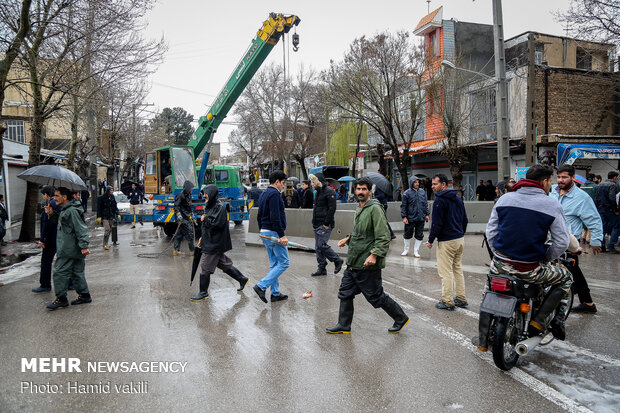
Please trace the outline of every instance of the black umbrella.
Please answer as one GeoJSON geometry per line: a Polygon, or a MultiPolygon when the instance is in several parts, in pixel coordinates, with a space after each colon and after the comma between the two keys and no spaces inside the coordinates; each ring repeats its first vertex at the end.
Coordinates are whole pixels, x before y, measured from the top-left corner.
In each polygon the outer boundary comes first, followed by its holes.
{"type": "Polygon", "coordinates": [[[380,189],[387,196],[391,196],[393,191],[392,185],[386,177],[379,173],[373,172],[369,172],[367,175],[368,177],[378,189],[380,189]]]}
{"type": "Polygon", "coordinates": [[[332,178],[325,178],[326,182],[327,182],[334,187],[337,192],[341,184],[336,179],[332,178]]]}
{"type": "Polygon", "coordinates": [[[42,185],[48,185],[56,188],[65,187],[73,191],[88,189],[86,185],[78,175],[68,169],[55,165],[39,165],[26,170],[17,175],[17,177],[24,180],[42,185]]]}
{"type": "Polygon", "coordinates": [[[201,249],[200,247],[196,247],[194,250],[194,255],[193,259],[191,275],[190,282],[190,287],[192,284],[193,280],[195,277],[197,270],[199,266],[202,254],[201,249]]]}
{"type": "Polygon", "coordinates": [[[134,181],[128,180],[127,180],[121,184],[120,191],[127,196],[129,196],[129,192],[131,192],[132,186],[132,184],[136,184],[137,187],[138,185],[138,183],[134,181]]]}

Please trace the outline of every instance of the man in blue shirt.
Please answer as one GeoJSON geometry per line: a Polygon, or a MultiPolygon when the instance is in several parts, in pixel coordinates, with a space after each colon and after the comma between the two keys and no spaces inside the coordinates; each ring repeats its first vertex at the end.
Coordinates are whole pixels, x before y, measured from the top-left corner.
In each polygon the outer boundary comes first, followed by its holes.
{"type": "Polygon", "coordinates": [[[275,170],[269,177],[270,186],[262,193],[258,201],[258,207],[257,220],[260,231],[260,235],[268,237],[274,237],[280,240],[276,242],[268,239],[261,238],[267,250],[268,256],[270,263],[270,270],[268,274],[253,287],[254,290],[262,301],[268,303],[265,294],[267,288],[271,288],[271,302],[286,300],[288,296],[279,292],[279,277],[289,266],[289,257],[287,248],[288,240],[285,235],[286,226],[285,207],[281,194],[287,178],[285,173],[280,170],[275,170]]]}
{"type": "MultiPolygon", "coordinates": [[[[584,191],[576,186],[573,180],[575,173],[575,168],[571,165],[564,164],[558,168],[557,177],[558,185],[553,188],[549,195],[559,201],[563,209],[569,230],[576,238],[580,238],[584,225],[591,231],[590,247],[595,255],[601,251],[601,244],[603,239],[602,224],[601,218],[591,197],[584,191]]],[[[580,268],[577,255],[571,254],[576,263],[568,268],[573,276],[573,291],[578,294],[580,304],[572,308],[572,311],[595,313],[597,310],[590,293],[587,282],[580,268]]]]}

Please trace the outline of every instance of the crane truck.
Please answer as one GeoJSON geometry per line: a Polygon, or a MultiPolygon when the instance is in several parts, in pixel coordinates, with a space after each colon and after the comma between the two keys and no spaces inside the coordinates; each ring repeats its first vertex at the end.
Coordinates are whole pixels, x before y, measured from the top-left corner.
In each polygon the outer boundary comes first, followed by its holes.
{"type": "MultiPolygon", "coordinates": [[[[194,137],[185,145],[167,145],[145,154],[145,175],[144,179],[145,193],[153,195],[153,212],[151,217],[144,215],[138,218],[145,221],[152,220],[155,226],[162,226],[166,235],[171,236],[176,230],[174,207],[175,196],[182,190],[185,181],[190,181],[195,185],[192,194],[194,213],[201,216],[204,209],[204,200],[200,199],[199,190],[204,182],[213,182],[209,177],[212,172],[207,166],[209,159],[209,145],[213,136],[235,102],[281,37],[300,23],[300,18],[294,15],[270,13],[240,61],[205,116],[200,117],[194,137]],[[205,149],[199,169],[194,165],[205,149]]],[[[222,201],[226,201],[230,220],[237,222],[248,218],[248,212],[244,212],[243,191],[232,199],[226,197],[226,191],[219,190],[222,201]]],[[[293,46],[296,51],[299,37],[295,32],[293,36],[293,46]]]]}

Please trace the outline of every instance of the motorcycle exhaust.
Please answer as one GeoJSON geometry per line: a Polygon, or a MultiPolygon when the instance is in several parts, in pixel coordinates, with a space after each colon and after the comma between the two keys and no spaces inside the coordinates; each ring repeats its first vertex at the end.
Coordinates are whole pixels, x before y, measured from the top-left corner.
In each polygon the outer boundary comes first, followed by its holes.
{"type": "Polygon", "coordinates": [[[516,346],[516,351],[520,356],[524,356],[538,345],[539,345],[543,338],[542,334],[537,336],[532,337],[520,342],[516,346]]]}

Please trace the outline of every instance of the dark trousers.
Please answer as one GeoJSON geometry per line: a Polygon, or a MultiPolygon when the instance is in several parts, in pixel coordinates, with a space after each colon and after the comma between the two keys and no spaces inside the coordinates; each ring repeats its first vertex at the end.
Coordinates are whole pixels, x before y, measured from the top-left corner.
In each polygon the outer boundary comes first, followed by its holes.
{"type": "Polygon", "coordinates": [[[314,228],[315,242],[315,253],[319,269],[320,268],[325,269],[327,265],[327,260],[332,262],[336,262],[340,260],[340,258],[336,252],[329,246],[328,242],[332,231],[331,227],[327,229],[322,225],[321,226],[314,228]]]}
{"type": "Polygon", "coordinates": [[[338,299],[343,300],[352,299],[361,292],[368,302],[375,308],[380,308],[390,301],[390,297],[384,292],[382,285],[381,270],[358,270],[347,267],[342,278],[338,294],[338,299]]]}
{"type": "Polygon", "coordinates": [[[6,234],[6,229],[5,222],[4,220],[0,220],[0,242],[4,242],[4,238],[6,234]]]}
{"type": "Polygon", "coordinates": [[[40,282],[40,286],[44,288],[51,288],[52,268],[53,260],[56,253],[56,246],[46,246],[42,252],[41,261],[40,282]]]}
{"type": "Polygon", "coordinates": [[[185,239],[188,241],[189,248],[192,253],[194,250],[194,236],[193,229],[189,226],[193,224],[184,221],[178,225],[179,227],[174,238],[173,242],[175,251],[176,250],[179,252],[182,240],[185,239]]]}
{"type": "Polygon", "coordinates": [[[580,303],[589,303],[593,302],[590,292],[588,284],[579,266],[578,256],[571,254],[571,258],[575,259],[575,265],[566,267],[571,273],[573,277],[573,285],[572,283],[573,290],[578,296],[580,303]]]}
{"type": "Polygon", "coordinates": [[[425,222],[424,220],[422,221],[409,221],[409,223],[404,225],[404,239],[410,239],[414,236],[416,240],[423,240],[423,234],[425,222]]]}

